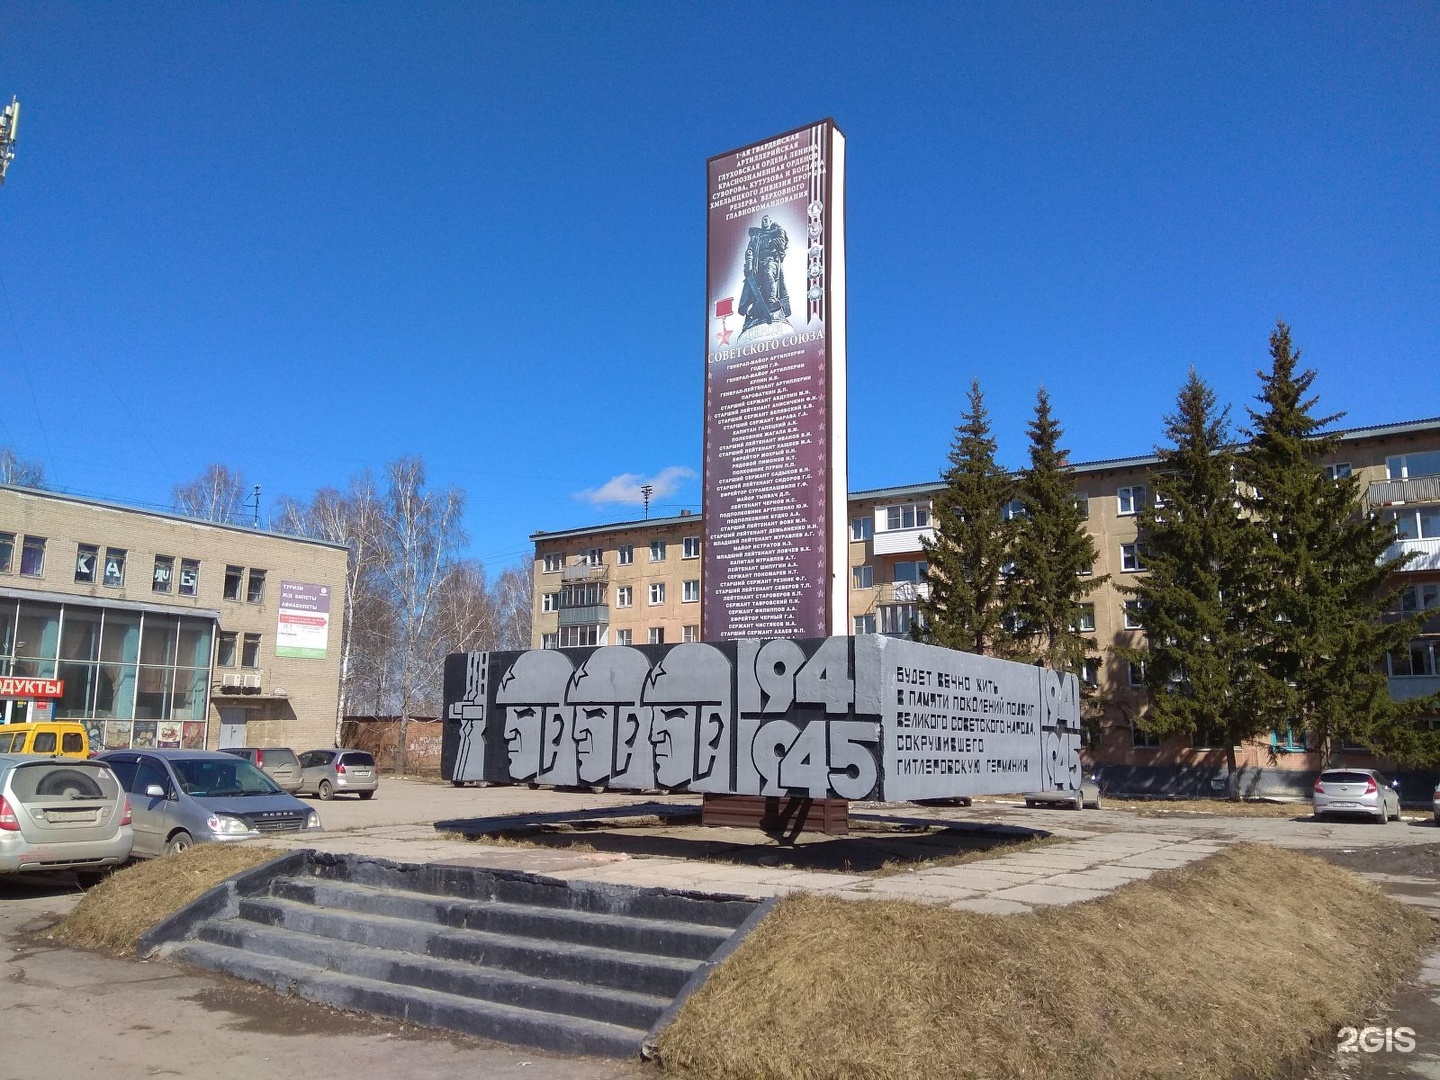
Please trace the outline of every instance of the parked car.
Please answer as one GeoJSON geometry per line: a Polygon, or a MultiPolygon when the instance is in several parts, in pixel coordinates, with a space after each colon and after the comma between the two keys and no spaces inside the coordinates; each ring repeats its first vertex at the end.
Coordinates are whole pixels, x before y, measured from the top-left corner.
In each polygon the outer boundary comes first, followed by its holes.
{"type": "Polygon", "coordinates": [[[301,767],[297,756],[292,749],[279,747],[253,747],[235,748],[221,748],[221,752],[241,757],[260,768],[285,791],[293,794],[299,789],[301,781],[301,767]]]}
{"type": "Polygon", "coordinates": [[[131,854],[134,837],[131,806],[115,773],[104,763],[92,760],[0,754],[0,872],[73,871],[87,887],[102,878],[108,869],[125,862],[131,854]]]}
{"type": "Polygon", "coordinates": [[[322,800],[329,800],[336,794],[353,793],[366,800],[374,796],[379,786],[379,774],[374,758],[370,752],[341,748],[311,750],[300,754],[302,777],[298,794],[315,794],[322,800]]]}
{"type": "Polygon", "coordinates": [[[86,728],[78,722],[51,721],[47,722],[21,723],[0,726],[0,753],[57,755],[84,759],[92,755],[86,728]]]}
{"type": "Polygon", "coordinates": [[[1324,814],[1361,814],[1371,816],[1382,824],[1392,819],[1399,820],[1402,815],[1398,790],[1379,771],[1367,769],[1330,769],[1320,773],[1313,786],[1313,814],[1318,821],[1324,814]]]}
{"type": "Polygon", "coordinates": [[[1076,791],[1060,790],[1030,792],[1025,794],[1024,798],[1026,807],[1050,806],[1081,810],[1087,808],[1100,809],[1102,800],[1098,781],[1093,777],[1086,777],[1081,782],[1080,788],[1076,791]]]}
{"type": "Polygon", "coordinates": [[[242,758],[216,751],[160,750],[131,750],[106,751],[99,758],[112,768],[132,800],[135,857],[152,857],[186,849],[196,843],[238,841],[278,833],[321,829],[320,814],[284,791],[262,771],[242,758]]]}
{"type": "Polygon", "coordinates": [[[1432,808],[1434,812],[1436,825],[1440,825],[1440,783],[1438,783],[1432,795],[1432,808]]]}

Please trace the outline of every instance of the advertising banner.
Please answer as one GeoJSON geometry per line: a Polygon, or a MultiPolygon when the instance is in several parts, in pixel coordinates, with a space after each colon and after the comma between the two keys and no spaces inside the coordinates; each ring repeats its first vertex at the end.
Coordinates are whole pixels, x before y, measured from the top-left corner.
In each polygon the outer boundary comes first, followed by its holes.
{"type": "Polygon", "coordinates": [[[64,696],[64,680],[55,678],[19,677],[8,676],[0,678],[0,699],[56,699],[64,696]]]}
{"type": "Polygon", "coordinates": [[[325,659],[327,655],[331,597],[329,587],[324,585],[282,581],[281,586],[275,655],[281,657],[325,659]]]}
{"type": "Polygon", "coordinates": [[[503,784],[598,785],[613,789],[896,801],[1079,789],[1080,698],[1076,676],[889,637],[872,635],[810,639],[746,639],[708,643],[450,655],[445,667],[441,774],[448,780],[503,784]]]}
{"type": "Polygon", "coordinates": [[[707,276],[702,637],[706,642],[744,637],[823,636],[847,630],[844,517],[846,506],[844,136],[829,119],[708,160],[707,276]]]}

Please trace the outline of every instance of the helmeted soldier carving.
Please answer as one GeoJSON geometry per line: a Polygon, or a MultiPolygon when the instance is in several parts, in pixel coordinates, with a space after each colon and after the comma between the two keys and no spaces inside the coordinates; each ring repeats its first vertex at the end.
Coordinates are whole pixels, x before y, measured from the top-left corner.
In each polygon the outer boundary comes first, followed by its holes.
{"type": "Polygon", "coordinates": [[[784,277],[783,263],[788,247],[788,235],[782,227],[767,215],[762,217],[760,225],[749,229],[749,238],[744,257],[744,282],[737,311],[745,318],[741,336],[759,324],[787,323],[792,309],[784,277]]]}

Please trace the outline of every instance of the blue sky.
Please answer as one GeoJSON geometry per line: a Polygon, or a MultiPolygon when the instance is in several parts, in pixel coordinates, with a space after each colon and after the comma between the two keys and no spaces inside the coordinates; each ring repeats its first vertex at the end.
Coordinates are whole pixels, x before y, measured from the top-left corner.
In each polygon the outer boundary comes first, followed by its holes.
{"type": "Polygon", "coordinates": [[[1277,316],[1291,323],[1327,411],[1353,426],[1440,415],[1440,12],[1434,3],[778,4],[8,3],[0,27],[0,96],[23,102],[18,154],[0,194],[0,443],[42,462],[55,488],[155,506],[214,461],[238,468],[271,499],[309,494],[406,453],[424,456],[432,483],[466,490],[471,553],[495,572],[529,553],[529,533],[639,517],[624,477],[661,478],[655,515],[700,508],[706,158],[829,115],[848,140],[851,489],[925,481],[938,476],[972,376],[980,378],[1006,463],[1020,466],[1037,385],[1045,384],[1077,461],[1148,452],[1191,364],[1243,418],[1277,316]]]}

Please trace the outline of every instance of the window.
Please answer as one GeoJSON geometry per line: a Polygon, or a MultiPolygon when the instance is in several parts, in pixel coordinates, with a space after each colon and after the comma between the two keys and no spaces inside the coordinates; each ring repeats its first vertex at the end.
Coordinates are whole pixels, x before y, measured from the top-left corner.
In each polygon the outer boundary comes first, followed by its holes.
{"type": "Polygon", "coordinates": [[[20,570],[21,576],[42,577],[43,572],[46,538],[26,535],[23,540],[20,570]]]}
{"type": "Polygon", "coordinates": [[[251,568],[248,574],[246,599],[248,603],[261,603],[263,599],[266,570],[251,568]]]}
{"type": "Polygon", "coordinates": [[[1406,479],[1440,473],[1440,450],[1387,457],[1387,478],[1391,480],[1406,479]]]}
{"type": "Polygon", "coordinates": [[[694,624],[688,624],[683,627],[682,640],[687,643],[699,642],[699,626],[694,624]]]}
{"type": "Polygon", "coordinates": [[[1081,633],[1092,632],[1096,629],[1094,604],[1082,604],[1070,626],[1073,631],[1081,633]]]}
{"type": "Polygon", "coordinates": [[[14,550],[15,534],[11,532],[0,532],[0,573],[11,573],[14,550]]]}
{"type": "Polygon", "coordinates": [[[633,602],[633,586],[617,586],[615,595],[616,601],[617,608],[628,608],[632,606],[633,602]]]}
{"type": "Polygon", "coordinates": [[[1192,749],[1201,750],[1219,749],[1225,747],[1224,732],[1218,727],[1211,725],[1204,725],[1195,729],[1191,734],[1190,745],[1192,749]]]}
{"type": "Polygon", "coordinates": [[[925,528],[929,526],[930,510],[928,504],[905,504],[885,508],[887,531],[916,528],[925,528]]]}
{"type": "Polygon", "coordinates": [[[648,643],[652,645],[663,645],[665,642],[664,627],[652,627],[648,629],[648,643]]]}
{"type": "Polygon", "coordinates": [[[1337,463],[1325,466],[1324,471],[1327,478],[1331,480],[1336,480],[1350,478],[1352,475],[1352,465],[1348,463],[1337,463]]]}
{"type": "Polygon", "coordinates": [[[559,593],[555,592],[542,593],[541,600],[541,612],[548,613],[557,611],[559,606],[559,593]]]}
{"type": "Polygon", "coordinates": [[[1073,497],[1077,515],[1081,520],[1088,520],[1089,514],[1089,506],[1088,493],[1076,493],[1073,497]]]}
{"type": "Polygon", "coordinates": [[[667,542],[663,540],[655,540],[650,542],[649,549],[649,562],[659,562],[666,560],[667,542]]]}
{"type": "Polygon", "coordinates": [[[1011,521],[1019,519],[1025,516],[1024,506],[1022,501],[1018,499],[1013,499],[1006,503],[1002,508],[1002,519],[1006,521],[1011,521]]]}
{"type": "Polygon", "coordinates": [[[99,561],[99,550],[97,545],[89,544],[78,544],[75,571],[75,582],[93,584],[96,580],[99,561]]]}
{"type": "Polygon", "coordinates": [[[1142,484],[1117,489],[1118,514],[1122,516],[1136,514],[1143,508],[1146,494],[1146,489],[1142,484]]]}
{"type": "Polygon", "coordinates": [[[850,526],[850,539],[855,542],[862,542],[872,539],[873,533],[873,519],[868,516],[864,516],[851,519],[850,526]]]}
{"type": "Polygon", "coordinates": [[[696,579],[694,580],[687,580],[683,582],[682,591],[682,602],[691,603],[700,601],[700,581],[696,579]]]}
{"type": "Polygon", "coordinates": [[[601,644],[601,631],[598,625],[592,625],[565,626],[560,628],[559,647],[564,648],[595,646],[601,644]]]}
{"type": "Polygon", "coordinates": [[[1139,572],[1146,570],[1143,545],[1136,543],[1121,545],[1121,567],[1123,572],[1139,572]]]}
{"type": "Polygon", "coordinates": [[[666,591],[664,582],[656,582],[649,585],[648,598],[649,606],[657,606],[665,603],[665,593],[666,591]]]}
{"type": "Polygon", "coordinates": [[[1440,606],[1440,583],[1425,583],[1408,586],[1399,593],[1399,610],[1404,613],[1427,610],[1440,606]]]}
{"type": "Polygon", "coordinates": [[[594,547],[585,549],[581,552],[577,561],[579,565],[597,567],[603,565],[603,549],[598,547],[594,547]]]}
{"type": "Polygon", "coordinates": [[[241,667],[254,669],[259,667],[259,658],[261,635],[257,633],[246,633],[243,637],[241,657],[241,667]]]}
{"type": "Polygon", "coordinates": [[[108,587],[120,588],[124,586],[125,565],[127,552],[123,549],[107,548],[105,558],[103,572],[103,584],[108,587]]]}
{"type": "Polygon", "coordinates": [[[562,585],[558,603],[560,609],[572,609],[596,606],[604,604],[604,585],[598,582],[582,582],[562,585]]]}
{"type": "Polygon", "coordinates": [[[1086,657],[1083,663],[1079,680],[1086,686],[1092,688],[1098,687],[1100,678],[1101,666],[1101,658],[1093,657],[1086,657]]]}
{"type": "Polygon", "coordinates": [[[1390,654],[1388,661],[1389,675],[1404,677],[1411,676],[1434,676],[1440,673],[1440,639],[1430,638],[1420,638],[1411,641],[1407,647],[1390,654]]]}
{"type": "Polygon", "coordinates": [[[634,563],[634,549],[633,545],[627,544],[618,546],[617,551],[617,563],[620,565],[629,565],[634,563]]]}
{"type": "Polygon", "coordinates": [[[225,600],[239,601],[241,597],[241,590],[243,578],[243,567],[228,564],[225,571],[224,588],[223,596],[225,600]]]}
{"type": "Polygon", "coordinates": [[[894,565],[894,571],[893,582],[921,582],[928,581],[928,562],[924,560],[918,561],[897,561],[894,565]]]}
{"type": "Polygon", "coordinates": [[[236,666],[238,635],[233,631],[220,631],[217,636],[216,657],[216,667],[232,668],[236,666]]]}
{"type": "Polygon", "coordinates": [[[917,604],[901,604],[879,605],[878,610],[881,634],[892,636],[908,636],[917,619],[917,604]]]}
{"type": "Polygon", "coordinates": [[[682,546],[682,558],[687,559],[692,559],[699,558],[701,553],[701,546],[700,537],[696,536],[683,537],[682,546]]]}
{"type": "Polygon", "coordinates": [[[1304,729],[1297,730],[1293,725],[1287,725],[1286,730],[1282,733],[1275,729],[1271,730],[1271,746],[1278,752],[1302,752],[1307,749],[1304,729]]]}
{"type": "Polygon", "coordinates": [[[629,629],[618,629],[614,631],[615,644],[628,646],[632,644],[632,631],[629,629]]]}
{"type": "Polygon", "coordinates": [[[857,635],[876,633],[876,618],[874,614],[867,614],[863,615],[858,615],[853,617],[853,632],[857,635]]]}
{"type": "Polygon", "coordinates": [[[174,557],[158,554],[155,558],[152,576],[152,591],[158,593],[164,593],[168,594],[171,590],[174,568],[174,557]]]}
{"type": "Polygon", "coordinates": [[[1124,628],[1130,630],[1144,630],[1144,614],[1145,602],[1141,600],[1125,600],[1124,605],[1124,628]]]}
{"type": "Polygon", "coordinates": [[[179,595],[196,597],[198,590],[199,561],[192,559],[181,559],[178,591],[179,595]]]}
{"type": "Polygon", "coordinates": [[[857,590],[874,588],[873,574],[873,567],[869,565],[852,566],[852,588],[857,590]]]}
{"type": "Polygon", "coordinates": [[[558,633],[545,633],[541,635],[541,648],[551,650],[557,649],[559,645],[558,633]]]}
{"type": "Polygon", "coordinates": [[[1132,722],[1131,726],[1132,740],[1132,747],[1137,748],[1156,749],[1160,748],[1162,741],[1158,734],[1148,731],[1132,722]]]}
{"type": "Polygon", "coordinates": [[[543,556],[542,566],[543,568],[542,572],[557,572],[563,569],[565,564],[565,557],[563,553],[548,553],[543,556]]]}
{"type": "Polygon", "coordinates": [[[1440,538],[1440,505],[1427,507],[1405,508],[1387,511],[1386,518],[1394,521],[1397,536],[1402,539],[1429,539],[1440,538]]]}
{"type": "Polygon", "coordinates": [[[1146,664],[1142,661],[1131,661],[1127,663],[1128,679],[1128,685],[1133,688],[1139,688],[1145,685],[1146,664]]]}

